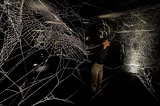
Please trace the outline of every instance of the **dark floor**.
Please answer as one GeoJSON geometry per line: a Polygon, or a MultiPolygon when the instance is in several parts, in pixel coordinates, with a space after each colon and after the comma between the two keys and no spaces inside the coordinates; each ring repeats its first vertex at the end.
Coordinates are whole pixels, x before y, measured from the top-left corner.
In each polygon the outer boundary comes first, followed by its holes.
{"type": "MultiPolygon", "coordinates": [[[[134,105],[140,106],[138,105],[146,105],[159,106],[159,96],[160,92],[159,91],[160,85],[153,83],[153,87],[155,87],[155,93],[153,94],[145,88],[145,87],[136,76],[132,75],[121,70],[120,69],[114,70],[105,69],[104,72],[104,78],[102,90],[102,97],[97,97],[90,92],[89,83],[88,73],[86,72],[81,72],[82,78],[85,83],[86,81],[86,85],[85,85],[80,81],[78,81],[75,77],[71,77],[65,80],[61,85],[57,87],[53,93],[56,98],[66,99],[67,98],[68,99],[64,101],[58,100],[54,100],[46,101],[43,103],[38,104],[37,106],[94,106],[114,106],[121,105],[125,106],[134,105]],[[71,101],[74,103],[69,103],[69,101],[71,101]]],[[[27,106],[32,102],[33,98],[36,98],[43,95],[40,93],[29,99],[32,101],[25,101],[27,102],[23,104],[27,106]]],[[[47,89],[45,90],[49,90],[50,85],[49,84],[47,89]]],[[[45,92],[44,90],[43,93],[45,92]]]]}

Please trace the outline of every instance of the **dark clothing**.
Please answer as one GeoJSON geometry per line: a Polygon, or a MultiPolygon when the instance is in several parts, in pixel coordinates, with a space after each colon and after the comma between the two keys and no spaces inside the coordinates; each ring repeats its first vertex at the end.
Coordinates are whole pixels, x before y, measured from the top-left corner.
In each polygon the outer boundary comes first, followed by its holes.
{"type": "Polygon", "coordinates": [[[94,61],[98,63],[99,64],[103,64],[105,60],[106,56],[107,53],[105,52],[107,52],[105,48],[104,50],[103,47],[100,47],[100,50],[96,51],[94,57],[94,61]]]}

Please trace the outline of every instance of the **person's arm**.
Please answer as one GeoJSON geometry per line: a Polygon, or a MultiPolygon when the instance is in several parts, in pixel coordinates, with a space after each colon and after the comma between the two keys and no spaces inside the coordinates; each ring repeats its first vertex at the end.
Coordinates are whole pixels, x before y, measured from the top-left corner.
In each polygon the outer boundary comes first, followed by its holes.
{"type": "Polygon", "coordinates": [[[105,40],[102,44],[103,45],[103,49],[106,49],[109,45],[110,47],[110,42],[107,40],[109,39],[105,40]]]}

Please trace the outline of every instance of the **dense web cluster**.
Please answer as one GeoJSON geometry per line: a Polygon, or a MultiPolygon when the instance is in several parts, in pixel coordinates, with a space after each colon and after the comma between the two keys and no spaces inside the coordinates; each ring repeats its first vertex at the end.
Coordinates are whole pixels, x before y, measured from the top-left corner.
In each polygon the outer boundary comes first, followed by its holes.
{"type": "Polygon", "coordinates": [[[159,38],[159,18],[158,18],[160,14],[159,10],[160,10],[159,4],[152,6],[147,8],[145,7],[134,10],[130,12],[129,13],[128,15],[124,16],[121,17],[122,23],[122,25],[119,31],[117,32],[121,35],[121,39],[120,41],[122,45],[122,50],[124,57],[123,64],[124,62],[124,67],[127,67],[127,69],[130,73],[134,73],[141,81],[144,85],[150,92],[154,93],[154,90],[151,83],[152,81],[152,73],[156,72],[159,67],[159,38]]]}
{"type": "Polygon", "coordinates": [[[7,1],[3,3],[5,4],[0,4],[0,14],[1,12],[0,23],[1,27],[0,28],[1,36],[3,36],[1,40],[3,43],[0,54],[0,68],[1,76],[0,83],[9,83],[5,86],[1,87],[1,91],[0,93],[1,97],[0,104],[4,104],[8,101],[10,106],[15,103],[17,99],[20,101],[15,105],[21,105],[29,98],[33,95],[44,86],[48,83],[53,80],[53,79],[57,81],[55,85],[49,93],[43,98],[38,102],[33,105],[52,99],[56,99],[68,102],[71,102],[66,99],[59,99],[55,97],[52,93],[56,87],[62,83],[66,79],[71,76],[73,76],[79,80],[83,83],[80,74],[80,70],[84,70],[79,68],[82,63],[86,61],[87,57],[85,55],[85,44],[80,40],[83,36],[78,34],[74,34],[74,33],[61,19],[55,9],[50,9],[48,5],[41,1],[33,2],[33,1],[28,3],[23,1],[7,1]],[[44,78],[38,78],[43,74],[42,71],[46,70],[49,66],[47,62],[50,61],[50,58],[53,58],[53,63],[57,62],[58,64],[53,72],[49,75],[44,78]],[[45,51],[46,56],[42,53],[39,61],[32,64],[32,67],[26,65],[29,60],[29,58],[36,59],[35,53],[42,50],[45,51]],[[64,72],[68,70],[74,70],[67,76],[63,76],[64,72]],[[32,80],[33,81],[28,81],[32,73],[37,73],[32,80]],[[69,64],[73,64],[75,65],[69,68],[69,64]],[[75,70],[79,75],[74,75],[75,70]],[[22,69],[18,72],[20,65],[22,69]],[[20,94],[23,98],[19,99],[20,94]],[[39,87],[34,88],[37,84],[39,87]],[[33,87],[36,91],[32,91],[33,87]]]}
{"type": "MultiPolygon", "coordinates": [[[[62,17],[71,20],[83,20],[80,16],[73,11],[71,7],[60,11],[53,5],[51,6],[40,0],[35,1],[31,0],[26,1],[22,0],[7,0],[0,4],[0,40],[1,44],[0,53],[0,84],[4,85],[0,89],[0,105],[16,106],[27,105],[27,102],[34,98],[34,100],[28,104],[34,106],[48,101],[55,100],[65,102],[71,104],[77,104],[71,100],[74,95],[88,85],[87,85],[82,76],[85,69],[85,76],[88,71],[86,64],[89,60],[87,51],[91,46],[85,45],[85,40],[90,39],[85,37],[85,32],[86,30],[84,26],[81,28],[73,25],[71,29],[61,18],[62,17]],[[66,96],[63,96],[63,92],[65,92],[65,88],[63,88],[63,83],[71,77],[79,83],[81,84],[66,96]],[[43,91],[45,87],[48,91],[43,91]]],[[[160,17],[160,6],[158,4],[151,7],[140,8],[132,11],[128,11],[127,13],[116,20],[112,19],[117,25],[114,35],[112,35],[110,27],[104,20],[103,23],[104,27],[100,29],[100,38],[104,38],[105,34],[113,36],[110,39],[121,44],[121,48],[123,60],[123,67],[129,72],[137,76],[147,89],[154,95],[154,89],[152,86],[152,77],[151,73],[156,72],[159,67],[160,56],[158,49],[159,45],[158,40],[159,25],[158,24],[160,20],[156,17],[160,17]]],[[[107,77],[102,81],[106,81],[111,77],[107,77]]],[[[103,89],[108,83],[108,82],[101,88],[103,89]]],[[[94,95],[89,102],[96,96],[94,95]]],[[[66,1],[65,5],[69,6],[66,1]]],[[[74,83],[70,81],[71,84],[74,83]]]]}

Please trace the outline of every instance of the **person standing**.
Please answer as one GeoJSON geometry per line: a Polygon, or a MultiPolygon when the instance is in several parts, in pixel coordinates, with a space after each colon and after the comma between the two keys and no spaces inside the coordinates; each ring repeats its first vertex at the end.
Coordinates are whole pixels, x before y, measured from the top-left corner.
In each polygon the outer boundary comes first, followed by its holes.
{"type": "Polygon", "coordinates": [[[92,65],[91,72],[91,76],[92,80],[91,85],[91,92],[95,95],[97,92],[99,97],[101,96],[101,91],[100,91],[102,86],[103,74],[103,64],[105,60],[106,56],[106,53],[108,49],[107,47],[110,46],[110,41],[109,43],[108,39],[104,41],[101,46],[100,50],[96,51],[96,52],[94,56],[94,64],[92,65]]]}

